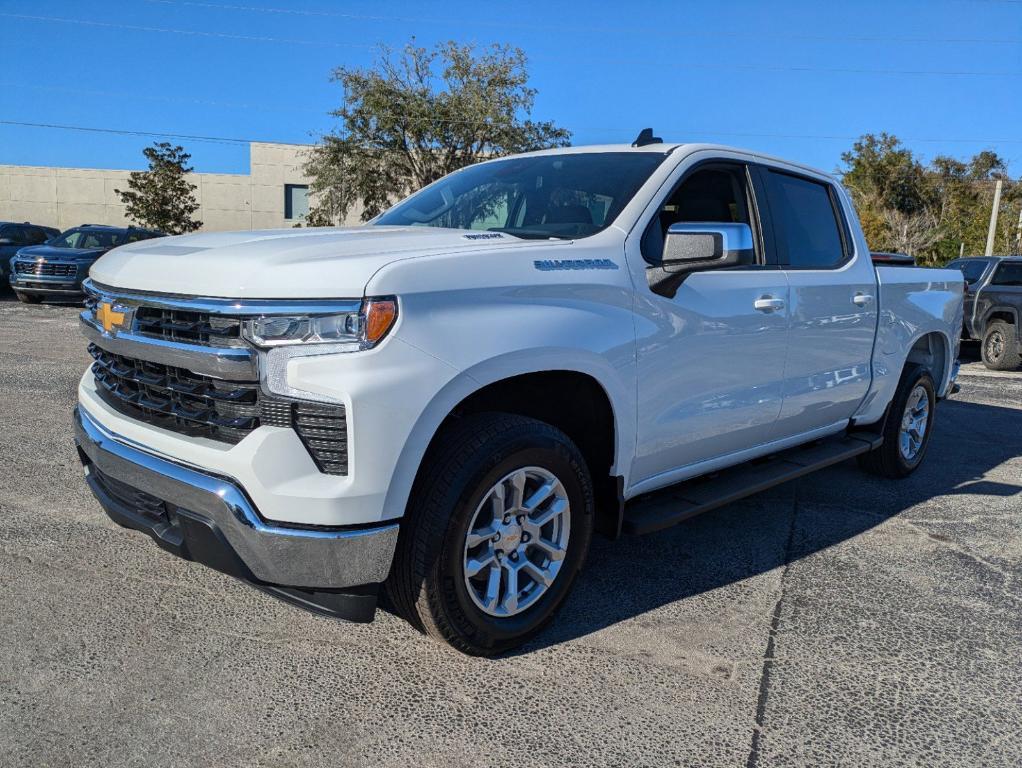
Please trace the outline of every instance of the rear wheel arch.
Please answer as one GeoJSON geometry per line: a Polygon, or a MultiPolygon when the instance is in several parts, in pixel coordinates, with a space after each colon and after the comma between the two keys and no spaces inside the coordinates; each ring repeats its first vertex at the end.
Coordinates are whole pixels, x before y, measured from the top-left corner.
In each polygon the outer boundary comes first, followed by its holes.
{"type": "Polygon", "coordinates": [[[1009,307],[998,307],[996,306],[989,309],[984,316],[983,326],[984,332],[990,323],[996,321],[1002,321],[1018,327],[1018,312],[1015,308],[1009,307]]]}
{"type": "Polygon", "coordinates": [[[953,361],[953,345],[948,337],[940,331],[931,331],[920,336],[912,344],[903,367],[903,371],[913,365],[919,365],[927,369],[930,373],[939,394],[941,391],[953,361]]]}

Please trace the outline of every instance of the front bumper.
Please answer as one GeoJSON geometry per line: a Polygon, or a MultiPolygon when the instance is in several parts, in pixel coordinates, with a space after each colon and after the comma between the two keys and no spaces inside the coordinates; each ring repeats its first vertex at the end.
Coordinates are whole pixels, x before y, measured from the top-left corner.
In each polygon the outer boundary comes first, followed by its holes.
{"type": "Polygon", "coordinates": [[[146,533],[167,551],[227,573],[290,602],[340,618],[367,622],[374,616],[378,586],[388,575],[397,540],[398,525],[394,523],[371,527],[337,528],[284,526],[265,522],[240,485],[228,478],[210,474],[161,457],[106,430],[80,406],[74,411],[75,437],[89,486],[111,519],[121,525],[146,533]]]}

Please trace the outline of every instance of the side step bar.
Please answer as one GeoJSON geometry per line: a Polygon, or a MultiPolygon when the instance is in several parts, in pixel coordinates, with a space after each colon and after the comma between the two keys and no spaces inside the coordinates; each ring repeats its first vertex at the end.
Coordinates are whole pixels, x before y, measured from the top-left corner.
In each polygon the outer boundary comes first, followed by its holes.
{"type": "Polygon", "coordinates": [[[704,477],[696,478],[638,498],[626,504],[622,533],[643,534],[664,529],[702,513],[730,503],[817,470],[843,461],[876,448],[882,444],[883,436],[869,432],[857,431],[843,436],[786,450],[766,458],[743,464],[704,477]]]}

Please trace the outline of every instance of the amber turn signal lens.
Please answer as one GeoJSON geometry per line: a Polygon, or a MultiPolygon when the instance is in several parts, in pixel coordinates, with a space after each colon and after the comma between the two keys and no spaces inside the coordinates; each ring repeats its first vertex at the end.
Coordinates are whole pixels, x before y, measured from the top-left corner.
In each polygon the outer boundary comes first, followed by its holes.
{"type": "Polygon", "coordinates": [[[365,340],[371,344],[375,344],[384,337],[393,325],[397,317],[397,302],[393,299],[371,299],[366,302],[365,317],[365,340]]]}

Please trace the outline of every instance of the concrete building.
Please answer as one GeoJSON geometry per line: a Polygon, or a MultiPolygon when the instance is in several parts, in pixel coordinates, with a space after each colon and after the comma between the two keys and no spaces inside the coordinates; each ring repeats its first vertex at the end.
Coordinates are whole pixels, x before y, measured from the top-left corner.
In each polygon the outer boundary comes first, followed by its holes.
{"type": "MultiPolygon", "coordinates": [[[[291,227],[303,219],[309,208],[309,180],[302,171],[309,145],[251,143],[250,148],[250,174],[192,173],[188,179],[196,186],[195,195],[200,207],[194,217],[203,222],[202,231],[220,231],[291,227]]],[[[63,230],[83,223],[121,225],[129,224],[116,189],[126,190],[130,171],[0,165],[0,221],[26,221],[63,230]]],[[[352,214],[347,224],[358,224],[358,215],[352,214]]]]}

